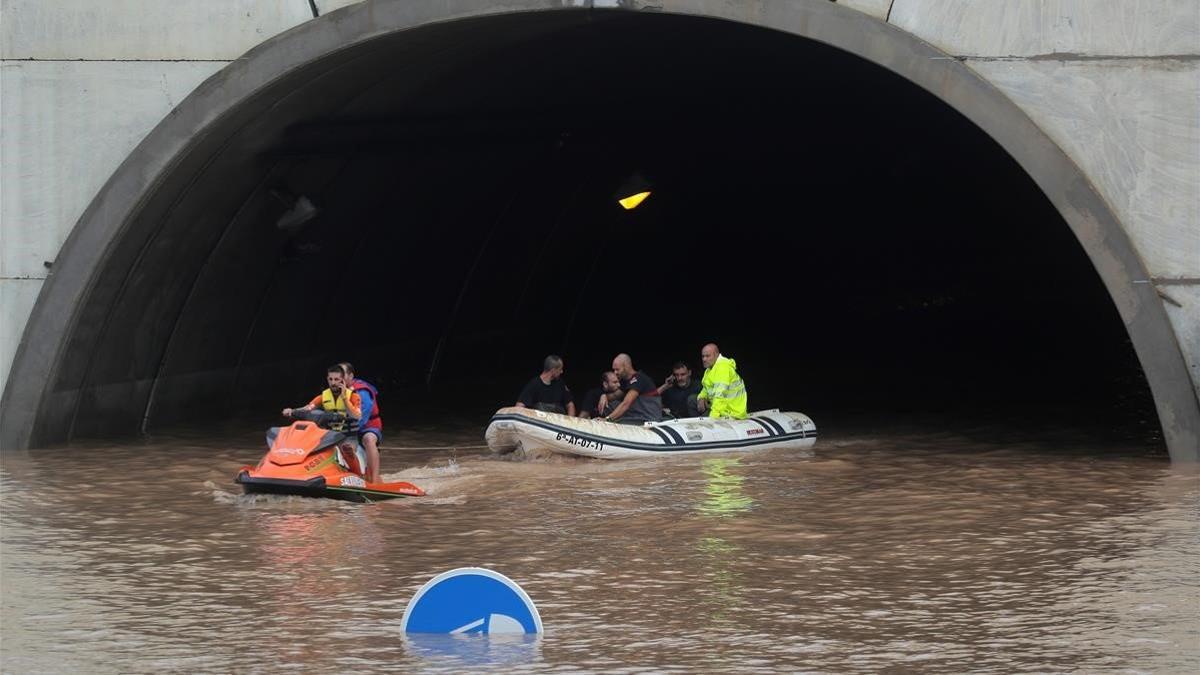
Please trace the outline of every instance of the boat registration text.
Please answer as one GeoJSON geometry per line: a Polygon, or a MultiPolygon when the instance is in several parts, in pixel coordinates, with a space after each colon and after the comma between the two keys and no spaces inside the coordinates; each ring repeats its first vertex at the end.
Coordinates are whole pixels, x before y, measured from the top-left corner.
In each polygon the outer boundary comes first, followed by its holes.
{"type": "Polygon", "coordinates": [[[583,448],[589,449],[604,450],[604,443],[591,439],[581,438],[573,434],[561,432],[556,432],[556,440],[563,441],[569,444],[583,448]]]}

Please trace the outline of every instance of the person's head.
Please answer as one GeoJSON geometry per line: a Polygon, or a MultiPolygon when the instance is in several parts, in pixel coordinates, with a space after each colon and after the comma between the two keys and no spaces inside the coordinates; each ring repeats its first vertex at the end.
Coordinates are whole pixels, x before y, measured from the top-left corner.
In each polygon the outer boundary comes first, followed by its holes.
{"type": "Polygon", "coordinates": [[[701,360],[703,365],[706,369],[712,367],[720,353],[718,346],[714,343],[709,343],[704,345],[701,351],[701,360]]]}
{"type": "Polygon", "coordinates": [[[327,382],[330,389],[335,395],[339,393],[345,384],[345,376],[341,364],[337,364],[327,367],[327,382]]]}
{"type": "Polygon", "coordinates": [[[620,382],[618,376],[612,371],[605,371],[602,375],[601,387],[604,393],[609,394],[616,392],[620,389],[620,382]]]}
{"type": "Polygon", "coordinates": [[[613,370],[620,379],[630,379],[635,373],[631,359],[627,354],[621,353],[614,358],[612,366],[613,370]]]}
{"type": "Polygon", "coordinates": [[[563,359],[556,355],[548,355],[543,362],[543,374],[549,375],[551,380],[557,379],[562,376],[564,369],[563,359]]]}
{"type": "Polygon", "coordinates": [[[686,387],[690,384],[690,380],[692,373],[689,367],[683,362],[676,362],[672,367],[673,386],[682,388],[686,387]]]}
{"type": "Polygon", "coordinates": [[[348,362],[340,362],[340,366],[344,374],[346,384],[353,383],[355,371],[352,365],[348,362]]]}

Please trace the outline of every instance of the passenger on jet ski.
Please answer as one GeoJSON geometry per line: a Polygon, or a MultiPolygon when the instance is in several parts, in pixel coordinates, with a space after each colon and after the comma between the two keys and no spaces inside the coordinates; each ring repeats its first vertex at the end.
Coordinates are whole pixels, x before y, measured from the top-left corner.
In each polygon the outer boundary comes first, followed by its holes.
{"type": "Polygon", "coordinates": [[[345,414],[352,422],[355,427],[361,418],[361,408],[362,404],[360,396],[345,385],[345,375],[340,364],[327,367],[327,382],[329,387],[316,397],[307,405],[299,408],[284,408],[281,413],[286,417],[291,417],[294,411],[311,411],[319,406],[325,411],[345,414]]]}
{"type": "Polygon", "coordinates": [[[356,378],[353,366],[346,361],[339,364],[342,368],[345,376],[345,385],[361,398],[361,419],[366,420],[358,426],[358,439],[366,451],[367,461],[367,481],[372,482],[380,482],[380,462],[379,445],[382,441],[382,432],[383,428],[379,406],[377,389],[367,381],[356,378]]]}

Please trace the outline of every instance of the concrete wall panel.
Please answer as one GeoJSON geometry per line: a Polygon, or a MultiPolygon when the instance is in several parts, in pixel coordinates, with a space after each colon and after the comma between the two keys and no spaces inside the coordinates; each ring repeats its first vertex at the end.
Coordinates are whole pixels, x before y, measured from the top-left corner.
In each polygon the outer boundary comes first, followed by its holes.
{"type": "Polygon", "coordinates": [[[74,60],[232,60],[262,41],[313,17],[308,0],[172,0],[159,2],[140,0],[3,0],[3,21],[0,25],[0,57],[7,59],[74,60]]]}
{"type": "MultiPolygon", "coordinates": [[[[1157,287],[1165,302],[1167,312],[1180,342],[1198,398],[1200,398],[1200,285],[1186,284],[1159,283],[1157,287]]],[[[1200,249],[1196,249],[1199,257],[1200,249]]]]}
{"type": "Polygon", "coordinates": [[[1197,123],[1197,103],[1200,99],[1200,61],[1146,59],[1109,61],[968,61],[969,65],[1004,91],[1081,166],[1122,221],[1133,226],[1128,231],[1152,274],[1159,277],[1200,276],[1200,127],[1197,123]]]}
{"type": "MultiPolygon", "coordinates": [[[[5,377],[15,355],[25,324],[32,310],[42,285],[42,279],[22,279],[0,278],[0,333],[0,363],[3,363],[3,372],[5,377]]],[[[4,240],[0,236],[0,248],[4,247],[4,240]]]]}
{"type": "Polygon", "coordinates": [[[1156,0],[1152,2],[1133,2],[1129,0],[895,0],[890,17],[891,23],[952,54],[976,56],[1030,56],[1048,54],[1067,54],[1089,56],[1146,56],[1194,54],[1200,44],[1200,4],[1194,0],[1156,0]]]}
{"type": "Polygon", "coordinates": [[[860,11],[883,20],[887,18],[890,9],[894,0],[837,0],[838,4],[860,11]]]}
{"type": "Polygon", "coordinates": [[[316,0],[316,4],[321,15],[325,14],[349,5],[356,4],[364,0],[316,0]]]}
{"type": "Polygon", "coordinates": [[[6,380],[16,345],[43,277],[49,272],[44,263],[53,262],[76,221],[110,175],[154,126],[197,85],[226,64],[219,62],[137,62],[123,63],[8,61],[0,65],[0,97],[3,101],[4,118],[0,131],[0,248],[0,282],[20,281],[0,295],[0,311],[4,318],[0,332],[0,388],[6,380]]]}
{"type": "Polygon", "coordinates": [[[62,62],[9,62],[4,62],[0,88],[4,109],[4,123],[0,130],[0,151],[4,158],[1,174],[0,220],[4,223],[4,246],[0,258],[0,277],[43,277],[47,271],[42,262],[53,260],[81,213],[116,168],[153,127],[198,84],[225,65],[213,62],[131,63],[62,62]]]}

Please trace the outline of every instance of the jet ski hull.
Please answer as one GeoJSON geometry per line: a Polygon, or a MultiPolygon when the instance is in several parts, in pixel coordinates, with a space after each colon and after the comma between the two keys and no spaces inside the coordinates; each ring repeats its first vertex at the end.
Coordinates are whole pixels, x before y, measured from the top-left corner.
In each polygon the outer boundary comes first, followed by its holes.
{"type": "Polygon", "coordinates": [[[366,503],[398,498],[422,496],[424,492],[409,483],[385,483],[375,484],[365,483],[363,487],[349,486],[330,486],[322,476],[304,479],[271,478],[252,475],[249,470],[243,469],[236,478],[236,482],[242,485],[245,494],[273,494],[335,499],[360,503],[366,503]]]}
{"type": "MultiPolygon", "coordinates": [[[[268,430],[269,451],[257,466],[243,466],[234,480],[249,494],[277,494],[334,499],[357,502],[372,502],[399,498],[425,496],[423,489],[407,482],[369,483],[365,478],[366,455],[353,435],[327,428],[310,419],[302,419],[286,427],[268,430]]],[[[321,421],[320,415],[309,415],[321,421]]]]}

